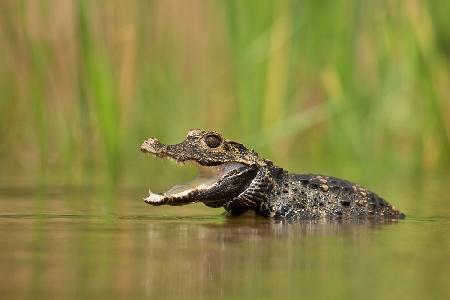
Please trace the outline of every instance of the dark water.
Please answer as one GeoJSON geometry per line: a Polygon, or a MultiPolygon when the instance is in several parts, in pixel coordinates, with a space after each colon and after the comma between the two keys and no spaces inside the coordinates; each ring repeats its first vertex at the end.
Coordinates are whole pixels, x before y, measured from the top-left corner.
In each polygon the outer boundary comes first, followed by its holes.
{"type": "Polygon", "coordinates": [[[395,203],[408,214],[408,218],[395,223],[377,224],[370,223],[308,222],[289,223],[254,217],[228,218],[221,215],[221,210],[208,209],[200,205],[172,208],[146,206],[142,201],[139,192],[115,193],[114,197],[99,192],[57,188],[38,191],[32,189],[0,188],[0,290],[2,299],[84,299],[88,298],[157,299],[289,299],[450,299],[450,221],[448,188],[438,182],[425,189],[382,187],[396,199],[395,203]]]}

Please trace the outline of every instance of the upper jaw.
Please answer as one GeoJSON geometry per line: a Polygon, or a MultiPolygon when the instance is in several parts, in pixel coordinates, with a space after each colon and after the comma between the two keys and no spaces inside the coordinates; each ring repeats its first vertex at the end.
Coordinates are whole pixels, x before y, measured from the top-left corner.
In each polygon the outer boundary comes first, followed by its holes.
{"type": "Polygon", "coordinates": [[[184,143],[172,145],[167,145],[160,143],[157,139],[153,138],[149,138],[143,142],[140,149],[143,153],[150,154],[160,158],[166,158],[174,161],[178,163],[194,162],[200,165],[218,165],[222,163],[217,162],[202,161],[195,158],[186,150],[186,145],[184,143]]]}

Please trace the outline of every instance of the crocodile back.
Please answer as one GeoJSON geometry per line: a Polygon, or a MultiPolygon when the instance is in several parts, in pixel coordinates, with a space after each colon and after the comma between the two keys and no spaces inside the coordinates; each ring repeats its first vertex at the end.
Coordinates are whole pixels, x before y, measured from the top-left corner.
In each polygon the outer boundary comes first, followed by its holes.
{"type": "Polygon", "coordinates": [[[280,180],[278,187],[274,189],[271,199],[272,210],[275,217],[286,218],[316,219],[322,217],[339,219],[340,218],[369,217],[378,216],[400,218],[405,216],[387,202],[381,197],[365,188],[346,180],[341,179],[334,177],[315,174],[286,174],[282,180],[280,180]]]}

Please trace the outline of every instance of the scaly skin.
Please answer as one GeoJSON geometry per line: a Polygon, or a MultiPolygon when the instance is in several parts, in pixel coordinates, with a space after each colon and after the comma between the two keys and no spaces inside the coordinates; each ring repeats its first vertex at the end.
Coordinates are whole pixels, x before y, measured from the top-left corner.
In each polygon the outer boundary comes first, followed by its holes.
{"type": "Polygon", "coordinates": [[[328,176],[308,174],[292,174],[275,165],[270,161],[259,157],[257,153],[238,143],[224,139],[218,132],[193,129],[188,134],[186,140],[179,144],[173,145],[164,145],[154,138],[146,140],[141,147],[141,151],[152,154],[158,157],[167,157],[183,163],[188,161],[194,162],[205,170],[227,167],[226,171],[221,171],[219,178],[213,182],[176,193],[156,194],[151,193],[145,200],[150,205],[183,205],[196,202],[201,202],[210,207],[222,207],[231,215],[238,215],[250,210],[262,216],[289,219],[319,219],[386,218],[397,219],[405,216],[376,194],[348,181],[328,176]]]}

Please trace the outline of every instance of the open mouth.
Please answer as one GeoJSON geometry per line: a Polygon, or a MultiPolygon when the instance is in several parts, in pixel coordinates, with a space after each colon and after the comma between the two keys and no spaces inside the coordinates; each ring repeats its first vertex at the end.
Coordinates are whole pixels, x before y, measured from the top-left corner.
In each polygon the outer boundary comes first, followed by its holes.
{"type": "MultiPolygon", "coordinates": [[[[178,202],[176,201],[185,202],[190,198],[189,196],[195,193],[208,190],[215,186],[219,182],[230,172],[245,166],[243,163],[229,162],[215,166],[203,166],[194,161],[186,161],[189,163],[194,163],[198,169],[198,176],[186,183],[173,186],[165,192],[160,194],[154,193],[149,190],[149,196],[144,199],[146,203],[154,205],[161,205],[170,202],[178,202]]],[[[192,203],[196,201],[188,201],[192,203]]]]}

